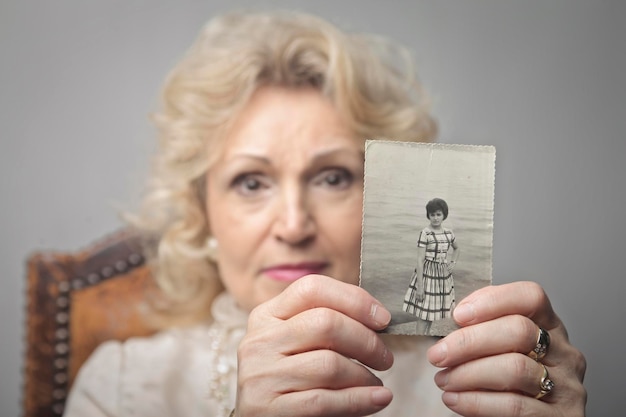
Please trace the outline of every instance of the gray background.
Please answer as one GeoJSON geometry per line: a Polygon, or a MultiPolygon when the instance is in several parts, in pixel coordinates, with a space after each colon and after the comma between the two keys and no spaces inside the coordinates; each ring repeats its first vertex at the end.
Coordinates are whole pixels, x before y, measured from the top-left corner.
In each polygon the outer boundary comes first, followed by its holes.
{"type": "Polygon", "coordinates": [[[626,2],[601,0],[369,1],[271,1],[59,0],[1,0],[0,5],[0,252],[0,335],[0,416],[19,415],[24,308],[24,259],[35,248],[76,249],[119,226],[116,207],[132,207],[142,186],[153,133],[146,116],[153,107],[162,78],[194,37],[202,23],[214,13],[235,6],[291,7],[319,13],[346,28],[381,33],[405,43],[415,54],[421,78],[432,95],[443,142],[495,145],[497,149],[494,245],[494,281],[498,283],[530,278],[543,284],[570,331],[571,340],[588,356],[589,416],[619,415],[626,363],[622,354],[626,287],[624,269],[626,186],[626,81],[626,2]]]}

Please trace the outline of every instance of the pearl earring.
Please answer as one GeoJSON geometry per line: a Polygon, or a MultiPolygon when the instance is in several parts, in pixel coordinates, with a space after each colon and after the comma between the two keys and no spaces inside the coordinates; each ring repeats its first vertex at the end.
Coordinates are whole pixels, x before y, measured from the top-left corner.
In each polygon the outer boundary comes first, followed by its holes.
{"type": "Polygon", "coordinates": [[[211,236],[212,237],[207,238],[206,244],[207,246],[207,252],[209,259],[215,261],[217,256],[218,243],[217,239],[211,236]]]}

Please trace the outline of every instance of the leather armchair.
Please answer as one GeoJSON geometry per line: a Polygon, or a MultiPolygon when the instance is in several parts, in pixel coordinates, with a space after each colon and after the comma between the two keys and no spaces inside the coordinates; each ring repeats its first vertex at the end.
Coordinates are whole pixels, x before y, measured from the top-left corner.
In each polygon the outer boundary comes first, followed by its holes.
{"type": "Polygon", "coordinates": [[[156,328],[150,324],[148,303],[151,292],[155,289],[149,270],[142,254],[140,238],[130,230],[123,229],[75,253],[62,253],[49,251],[36,253],[30,256],[27,263],[26,349],[24,363],[23,412],[24,417],[49,417],[62,415],[68,392],[80,367],[99,344],[110,339],[124,340],[133,336],[145,336],[155,332],[156,328]]]}

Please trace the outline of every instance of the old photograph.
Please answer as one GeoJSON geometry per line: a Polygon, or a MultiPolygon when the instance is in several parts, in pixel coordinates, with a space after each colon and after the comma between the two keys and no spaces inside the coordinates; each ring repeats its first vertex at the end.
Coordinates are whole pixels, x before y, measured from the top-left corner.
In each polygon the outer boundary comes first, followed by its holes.
{"type": "Polygon", "coordinates": [[[381,301],[392,314],[392,320],[385,332],[395,334],[445,336],[457,327],[452,318],[452,312],[459,301],[475,290],[491,283],[495,160],[495,148],[491,146],[478,146],[397,142],[385,140],[370,140],[366,144],[362,251],[360,285],[381,301]]]}

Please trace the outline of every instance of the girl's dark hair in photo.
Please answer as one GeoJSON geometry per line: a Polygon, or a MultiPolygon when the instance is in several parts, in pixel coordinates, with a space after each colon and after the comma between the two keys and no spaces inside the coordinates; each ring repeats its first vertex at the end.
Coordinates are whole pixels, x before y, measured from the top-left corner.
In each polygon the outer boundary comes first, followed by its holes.
{"type": "Polygon", "coordinates": [[[448,216],[448,206],[445,200],[438,198],[434,198],[428,202],[426,206],[426,210],[427,218],[431,218],[429,216],[438,210],[441,210],[444,216],[444,221],[448,216]]]}

